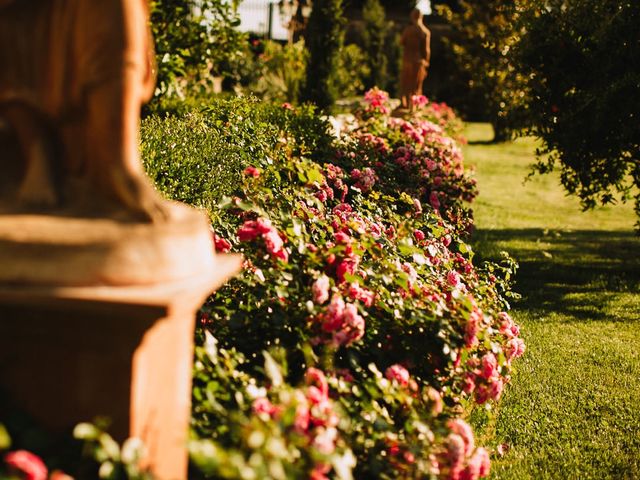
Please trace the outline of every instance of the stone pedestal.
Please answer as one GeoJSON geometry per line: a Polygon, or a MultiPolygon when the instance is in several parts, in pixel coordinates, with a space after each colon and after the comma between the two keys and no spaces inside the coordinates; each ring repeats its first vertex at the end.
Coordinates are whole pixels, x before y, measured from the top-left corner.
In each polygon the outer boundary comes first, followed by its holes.
{"type": "Polygon", "coordinates": [[[147,461],[156,475],[163,479],[185,479],[187,466],[186,444],[190,409],[193,332],[195,312],[207,295],[238,270],[239,257],[217,255],[213,272],[175,282],[139,287],[68,287],[62,288],[26,287],[0,288],[0,385],[9,392],[10,400],[32,415],[45,427],[53,431],[68,430],[81,421],[90,421],[97,415],[106,415],[113,421],[111,432],[120,442],[130,436],[142,438],[149,453],[147,461]]]}
{"type": "MultiPolygon", "coordinates": [[[[120,442],[128,437],[141,437],[148,451],[146,462],[159,479],[186,479],[188,460],[186,446],[190,414],[191,380],[195,312],[208,295],[239,270],[242,259],[236,255],[214,255],[210,244],[207,251],[184,250],[181,256],[193,265],[193,275],[183,268],[176,279],[161,278],[158,282],[149,283],[148,268],[141,284],[74,286],[63,255],[58,252],[57,259],[47,258],[47,250],[41,248],[33,263],[35,269],[40,261],[46,265],[45,279],[52,279],[56,261],[66,285],[29,284],[24,281],[0,282],[0,386],[9,396],[12,403],[32,416],[44,427],[54,432],[70,431],[77,423],[104,416],[112,420],[111,434],[120,442]],[[207,268],[195,268],[198,263],[207,268]]],[[[87,255],[86,246],[69,249],[70,265],[81,265],[80,256],[87,255]]],[[[16,257],[14,277],[24,280],[27,260],[16,257]]],[[[100,256],[110,250],[109,241],[100,246],[100,256]]],[[[126,269],[127,262],[122,260],[119,269],[126,269]]],[[[82,270],[84,278],[91,278],[87,270],[82,270]]],[[[36,250],[33,241],[26,250],[36,250]]],[[[18,253],[15,240],[12,248],[18,253]]]]}

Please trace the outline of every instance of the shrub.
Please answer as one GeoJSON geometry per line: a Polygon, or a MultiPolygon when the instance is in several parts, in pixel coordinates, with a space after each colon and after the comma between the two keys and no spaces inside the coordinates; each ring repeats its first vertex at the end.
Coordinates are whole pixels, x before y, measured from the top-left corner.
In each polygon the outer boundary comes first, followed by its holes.
{"type": "Polygon", "coordinates": [[[375,87],[386,88],[388,80],[388,60],[385,44],[392,26],[387,22],[384,9],[379,0],[367,0],[364,5],[362,11],[364,24],[363,37],[363,49],[366,55],[365,61],[368,64],[370,73],[366,80],[366,87],[369,89],[375,87]]]}
{"type": "Polygon", "coordinates": [[[542,6],[535,2],[521,1],[523,34],[513,54],[517,71],[527,80],[526,85],[529,92],[523,107],[512,112],[512,121],[540,138],[543,144],[536,170],[544,174],[559,165],[562,183],[569,193],[578,195],[585,209],[635,196],[636,210],[640,219],[640,136],[637,129],[640,100],[640,45],[637,40],[636,26],[640,20],[640,3],[624,1],[599,2],[594,0],[573,0],[568,2],[551,1],[542,6]]]}
{"type": "Polygon", "coordinates": [[[274,41],[265,41],[263,45],[263,51],[257,58],[253,65],[255,80],[247,86],[246,90],[257,95],[264,100],[297,103],[299,99],[301,88],[306,76],[308,52],[305,48],[304,41],[301,40],[293,44],[287,44],[283,46],[274,41]]]}
{"type": "MultiPolygon", "coordinates": [[[[473,184],[464,172],[458,147],[440,127],[418,116],[402,121],[390,118],[384,92],[369,92],[355,130],[346,132],[331,145],[324,144],[327,126],[305,109],[269,107],[269,134],[278,139],[238,159],[234,188],[211,214],[218,250],[243,252],[246,271],[210,298],[199,315],[198,354],[195,370],[192,457],[204,477],[243,478],[242,474],[262,476],[272,464],[271,477],[349,478],[351,470],[357,478],[413,478],[432,475],[486,474],[488,456],[484,448],[475,449],[469,427],[455,416],[455,405],[488,402],[498,398],[509,377],[512,360],[523,353],[516,326],[505,312],[509,278],[513,264],[473,266],[473,252],[462,238],[471,221],[462,204],[474,196],[473,184]],[[307,407],[314,430],[296,427],[296,417],[307,418],[307,407]],[[397,161],[400,149],[410,153],[405,164],[397,161]],[[431,202],[435,191],[440,205],[431,202]],[[325,145],[320,156],[317,145],[325,145]]],[[[223,104],[201,114],[205,122],[215,125],[223,104]]],[[[266,125],[257,121],[252,134],[259,140],[266,125]]],[[[253,128],[246,120],[238,129],[253,128]]]]}
{"type": "Polygon", "coordinates": [[[306,79],[302,94],[302,100],[313,103],[323,110],[332,106],[336,98],[335,79],[338,53],[343,44],[344,28],[345,21],[342,12],[342,0],[317,0],[313,3],[313,7],[305,34],[305,42],[309,51],[309,60],[306,79]]]}
{"type": "Polygon", "coordinates": [[[349,44],[341,48],[338,53],[336,71],[334,79],[336,94],[339,98],[346,98],[361,95],[365,90],[365,82],[370,73],[370,69],[366,61],[366,54],[355,44],[349,44]]]}
{"type": "Polygon", "coordinates": [[[152,0],[151,5],[151,27],[155,42],[156,64],[158,81],[156,95],[183,96],[187,90],[192,91],[197,88],[201,80],[206,80],[211,75],[236,77],[236,64],[241,54],[245,35],[234,28],[240,23],[236,10],[237,1],[230,2],[222,0],[152,0]]]}

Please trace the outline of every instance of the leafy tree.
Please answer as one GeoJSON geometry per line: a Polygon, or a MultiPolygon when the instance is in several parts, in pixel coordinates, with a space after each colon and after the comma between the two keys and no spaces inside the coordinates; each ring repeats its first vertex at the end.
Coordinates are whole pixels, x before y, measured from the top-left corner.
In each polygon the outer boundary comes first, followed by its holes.
{"type": "Polygon", "coordinates": [[[539,172],[547,172],[559,164],[562,183],[568,192],[579,196],[585,209],[599,204],[613,203],[618,198],[627,199],[635,195],[636,211],[640,219],[640,57],[640,2],[633,0],[551,0],[541,3],[532,0],[519,0],[519,9],[522,15],[523,34],[514,51],[513,57],[521,77],[526,79],[527,94],[522,108],[514,109],[510,118],[516,125],[525,127],[543,141],[541,152],[549,156],[540,160],[536,167],[539,172]]]}
{"type": "Polygon", "coordinates": [[[336,91],[335,80],[339,51],[343,43],[345,20],[343,14],[342,0],[315,0],[306,31],[305,36],[305,42],[309,51],[309,60],[305,85],[302,94],[302,100],[314,103],[320,108],[325,109],[332,105],[336,98],[336,91]]]}
{"type": "Polygon", "coordinates": [[[157,94],[170,94],[175,92],[178,78],[196,81],[209,74],[225,76],[235,76],[236,64],[246,37],[234,28],[239,25],[239,18],[236,11],[238,0],[151,0],[151,27],[155,41],[158,87],[157,94]]]}
{"type": "Polygon", "coordinates": [[[494,141],[503,141],[509,139],[512,133],[507,121],[507,111],[510,106],[521,101],[523,93],[522,87],[523,79],[514,69],[509,54],[510,48],[518,38],[519,33],[514,27],[518,14],[514,0],[460,0],[455,8],[445,5],[437,5],[437,10],[452,26],[454,30],[453,36],[445,41],[451,57],[461,71],[467,78],[471,94],[482,98],[488,119],[494,128],[494,141]]]}
{"type": "Polygon", "coordinates": [[[366,0],[362,10],[364,23],[363,40],[363,49],[366,55],[366,63],[368,64],[370,72],[365,84],[367,89],[377,86],[383,89],[387,89],[388,75],[388,60],[385,45],[390,29],[390,23],[386,21],[385,11],[379,0],[366,0]]]}

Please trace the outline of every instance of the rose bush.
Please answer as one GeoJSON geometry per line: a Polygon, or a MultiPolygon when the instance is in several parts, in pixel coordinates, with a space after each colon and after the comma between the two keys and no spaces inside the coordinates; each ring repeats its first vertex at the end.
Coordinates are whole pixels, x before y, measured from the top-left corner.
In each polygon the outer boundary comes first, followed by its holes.
{"type": "MultiPolygon", "coordinates": [[[[195,376],[192,454],[203,477],[246,478],[260,477],[309,478],[414,478],[436,476],[444,478],[480,478],[488,473],[488,451],[469,444],[472,433],[468,426],[461,435],[458,407],[496,401],[509,380],[512,362],[525,348],[508,313],[509,280],[516,266],[507,258],[503,264],[474,265],[473,252],[464,239],[473,222],[467,205],[476,195],[475,181],[464,168],[461,150],[433,114],[434,106],[417,97],[415,114],[405,119],[391,117],[386,94],[375,90],[368,93],[355,123],[327,144],[328,124],[308,121],[304,137],[291,128],[301,117],[314,118],[308,110],[284,106],[270,115],[269,129],[277,140],[238,164],[237,181],[211,213],[214,242],[220,250],[244,253],[245,271],[210,298],[201,310],[199,322],[200,350],[215,339],[217,356],[198,357],[195,376]],[[311,398],[330,406],[332,420],[308,417],[316,429],[304,430],[311,398]],[[282,372],[275,383],[271,373],[276,358],[282,372]],[[263,352],[271,352],[271,367],[265,368],[263,352]],[[309,383],[310,373],[321,381],[309,383]]],[[[204,116],[204,123],[215,123],[216,119],[204,116]]]]}

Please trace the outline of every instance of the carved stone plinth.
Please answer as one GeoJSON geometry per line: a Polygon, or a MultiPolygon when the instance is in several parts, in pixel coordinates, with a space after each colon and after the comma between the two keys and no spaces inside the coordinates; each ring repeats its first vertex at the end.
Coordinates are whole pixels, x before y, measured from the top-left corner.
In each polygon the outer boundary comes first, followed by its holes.
{"type": "MultiPolygon", "coordinates": [[[[159,227],[151,225],[110,224],[106,229],[135,229],[138,236],[117,234],[107,237],[87,232],[82,245],[65,246],[62,225],[55,243],[28,228],[38,229],[30,218],[21,236],[14,232],[12,239],[0,238],[0,258],[3,254],[0,288],[0,388],[9,394],[11,401],[53,432],[68,430],[80,421],[90,421],[98,415],[110,417],[113,423],[110,431],[118,441],[131,436],[142,438],[148,450],[147,464],[160,479],[185,479],[187,470],[186,444],[190,411],[193,336],[195,312],[206,297],[240,269],[241,259],[235,255],[213,255],[211,241],[205,242],[202,231],[182,232],[174,225],[173,234],[168,226],[151,242],[148,231],[159,227]],[[81,279],[110,279],[108,275],[91,276],[117,267],[114,279],[129,279],[129,286],[115,281],[110,285],[71,286],[81,279]],[[175,278],[171,278],[169,265],[159,265],[162,259],[174,266],[175,278]],[[50,242],[48,249],[36,250],[37,242],[50,242]],[[152,255],[163,251],[167,254],[154,264],[152,255]],[[56,270],[61,281],[58,286],[52,283],[56,270]],[[38,262],[42,262],[44,272],[37,273],[38,262]],[[12,262],[6,261],[11,250],[14,255],[12,262]],[[154,269],[158,280],[150,283],[154,269]],[[121,256],[117,252],[134,252],[121,256]]],[[[100,220],[50,219],[42,225],[49,228],[58,221],[100,229],[100,220]]],[[[15,228],[25,227],[25,218],[14,217],[15,228]]],[[[8,218],[0,218],[0,225],[8,222],[8,218]]],[[[71,228],[65,238],[74,236],[71,228]]]]}

